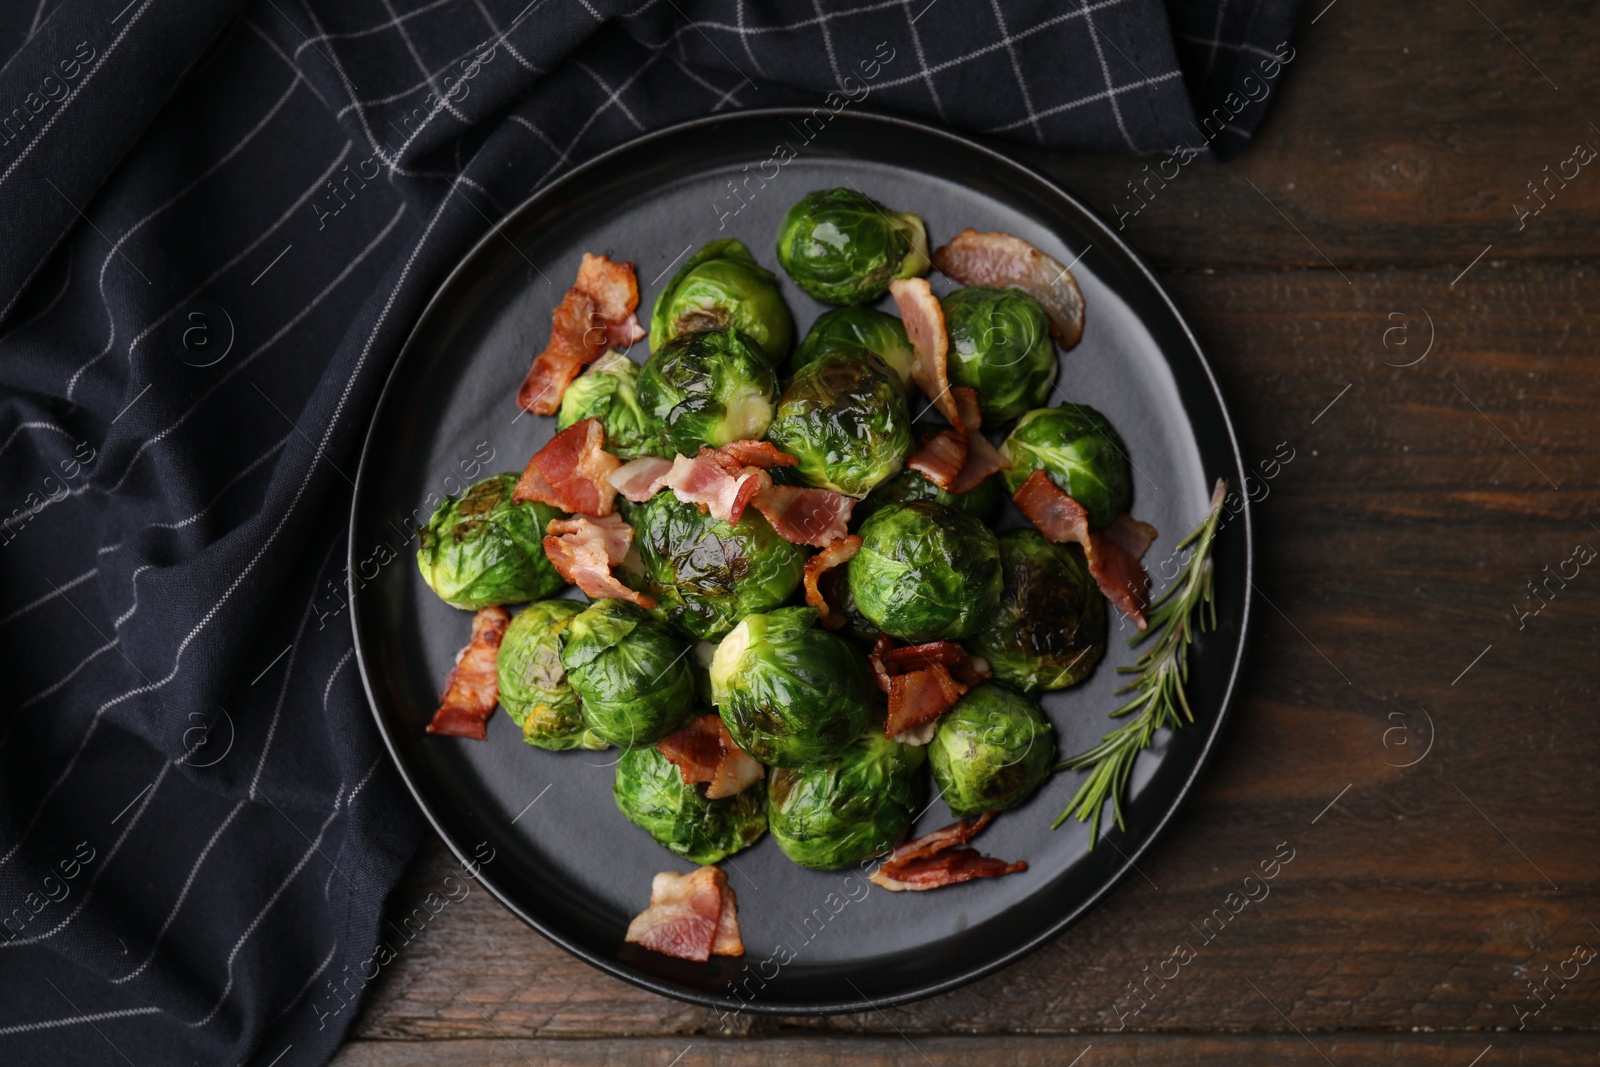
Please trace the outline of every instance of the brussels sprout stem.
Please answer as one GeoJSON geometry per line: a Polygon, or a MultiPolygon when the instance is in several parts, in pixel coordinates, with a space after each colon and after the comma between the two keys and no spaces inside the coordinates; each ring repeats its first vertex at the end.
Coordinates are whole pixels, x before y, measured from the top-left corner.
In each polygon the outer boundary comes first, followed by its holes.
{"type": "Polygon", "coordinates": [[[1121,803],[1136,760],[1161,729],[1175,730],[1195,719],[1185,691],[1188,673],[1188,650],[1197,633],[1214,630],[1216,623],[1211,552],[1227,483],[1218,479],[1207,517],[1178,545],[1178,552],[1194,546],[1180,581],[1169,588],[1153,605],[1149,614],[1150,627],[1130,640],[1131,647],[1155,637],[1156,641],[1130,666],[1117,669],[1136,678],[1112,691],[1116,695],[1135,693],[1133,698],[1109,714],[1112,719],[1135,716],[1105,736],[1098,745],[1058,763],[1053,769],[1089,772],[1051,828],[1057,828],[1071,816],[1090,823],[1091,850],[1097,841],[1105,805],[1109,802],[1117,829],[1125,829],[1121,803]]]}

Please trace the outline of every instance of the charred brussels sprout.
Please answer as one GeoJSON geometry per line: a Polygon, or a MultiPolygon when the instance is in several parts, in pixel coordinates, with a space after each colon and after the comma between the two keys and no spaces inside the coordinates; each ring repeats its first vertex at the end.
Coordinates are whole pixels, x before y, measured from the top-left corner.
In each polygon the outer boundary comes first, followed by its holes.
{"type": "Polygon", "coordinates": [[[989,477],[968,493],[960,494],[951,493],[939,487],[917,470],[906,469],[878,486],[853,510],[853,516],[862,522],[887,504],[905,503],[917,500],[930,500],[965,512],[987,523],[992,520],[999,509],[1004,495],[1001,478],[989,477]]]}
{"type": "Polygon", "coordinates": [[[652,349],[658,349],[674,336],[701,331],[735,328],[753,340],[774,367],[788,355],[793,339],[792,317],[777,288],[774,274],[759,265],[742,242],[732,238],[709,242],[692,255],[658,296],[651,316],[649,341],[652,349]]]}
{"type": "Polygon", "coordinates": [[[640,368],[623,353],[612,351],[604,355],[569,385],[563,395],[557,421],[557,429],[565,429],[586,418],[596,418],[604,429],[606,451],[626,461],[650,454],[655,447],[653,423],[646,416],[636,395],[640,368]]]}
{"type": "Polygon", "coordinates": [[[859,498],[900,469],[911,450],[910,420],[903,394],[879,359],[863,349],[833,351],[798,369],[782,396],[767,436],[778,448],[799,458],[797,469],[806,483],[859,498]]]}
{"type": "Polygon", "coordinates": [[[770,610],[788,599],[802,580],[806,551],[779,536],[756,508],[747,507],[736,526],[701,512],[696,505],[681,501],[671,492],[658,493],[634,514],[635,539],[647,580],[642,589],[656,598],[667,619],[694,638],[719,639],[747,615],[770,610]]]}
{"type": "Polygon", "coordinates": [[[659,425],[668,451],[693,456],[702,444],[717,447],[735,440],[760,439],[771,421],[778,391],[776,378],[764,355],[750,338],[733,329],[682,334],[655,350],[643,368],[638,387],[639,402],[648,416],[659,425]]]}
{"type": "Polygon", "coordinates": [[[1047,402],[1057,377],[1058,361],[1048,318],[1041,305],[1031,296],[1015,288],[966,288],[955,291],[941,300],[949,340],[948,373],[951,385],[971,387],[976,391],[985,427],[998,427],[1047,402]]]}
{"type": "Polygon", "coordinates": [[[942,716],[928,749],[935,781],[952,813],[958,817],[1008,809],[1022,804],[1046,778],[1056,755],[1051,726],[1035,702],[1005,687],[991,683],[975,687],[942,716]]]}
{"type": "Polygon", "coordinates": [[[864,349],[876,355],[893,373],[903,389],[910,389],[914,353],[900,319],[872,308],[847,307],[833,309],[818,317],[790,359],[790,373],[830,352],[841,349],[864,349]]]}
{"type": "Polygon", "coordinates": [[[995,610],[1002,588],[999,548],[994,533],[974,516],[932,501],[923,500],[881,507],[859,528],[863,544],[849,564],[848,582],[859,611],[874,625],[891,636],[910,642],[962,638],[974,632],[995,610]]]}
{"type": "Polygon", "coordinates": [[[517,472],[507,472],[484,479],[468,488],[462,498],[448,497],[437,508],[426,526],[419,527],[418,565],[425,581],[445,602],[459,608],[476,610],[487,606],[525,602],[553,594],[567,585],[543,551],[542,542],[548,521],[565,517],[563,512],[539,502],[515,503],[512,495],[519,476],[517,472]]]}
{"type": "Polygon", "coordinates": [[[838,188],[811,193],[790,208],[780,227],[776,253],[781,266],[801,289],[822,302],[847,305],[867,304],[885,295],[892,280],[925,274],[931,266],[924,223],[915,214],[891,212],[856,190],[838,188]]]}
{"type": "Polygon", "coordinates": [[[518,725],[527,743],[554,751],[578,748],[605,748],[605,742],[588,733],[579,700],[568,684],[560,659],[561,636],[572,617],[583,611],[583,604],[566,599],[535,602],[514,617],[503,636],[497,658],[498,692],[500,705],[518,725]]]}
{"type": "Polygon", "coordinates": [[[874,687],[864,657],[843,639],[821,628],[815,611],[801,606],[746,617],[718,646],[710,670],[714,702],[736,744],[755,759],[771,766],[792,767],[833,757],[847,748],[866,727],[874,687]]]}
{"type": "Polygon", "coordinates": [[[569,621],[562,637],[560,660],[569,684],[581,701],[592,734],[599,741],[628,748],[653,744],[679,726],[689,714],[694,698],[694,679],[687,660],[688,646],[671,634],[666,625],[632,603],[615,599],[595,601],[569,621]]]}
{"type": "Polygon", "coordinates": [[[869,728],[847,749],[831,760],[792,769],[774,768],[768,784],[767,809],[769,827],[784,855],[800,866],[818,869],[840,869],[893,848],[908,830],[922,804],[921,769],[926,759],[924,748],[900,744],[883,736],[881,729],[869,728]]]}
{"type": "Polygon", "coordinates": [[[1012,529],[999,534],[1004,590],[997,610],[967,643],[969,649],[988,660],[996,679],[1025,692],[1060,689],[1080,683],[1091,673],[1105,652],[1108,625],[1104,598],[1088,572],[1081,550],[1075,545],[1054,544],[1033,529],[1012,529]]]}
{"type": "Polygon", "coordinates": [[[767,828],[764,783],[758,782],[731,797],[707,801],[703,785],[684,784],[678,768],[651,746],[627,751],[619,758],[612,794],[621,813],[672,852],[698,864],[712,864],[753,844],[767,828]]]}
{"type": "Polygon", "coordinates": [[[1130,465],[1122,439],[1101,413],[1085,405],[1065,403],[1055,408],[1038,408],[1024,415],[998,450],[1013,464],[1004,475],[1008,487],[1013,494],[1033,470],[1042,468],[1057,486],[1085,508],[1091,529],[1102,530],[1131,507],[1132,493],[1130,465]]]}

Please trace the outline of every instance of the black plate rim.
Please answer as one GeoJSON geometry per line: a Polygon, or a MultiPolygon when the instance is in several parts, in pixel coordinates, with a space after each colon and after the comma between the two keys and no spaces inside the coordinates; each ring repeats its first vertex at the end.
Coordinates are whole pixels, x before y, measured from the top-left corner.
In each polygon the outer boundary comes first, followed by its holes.
{"type": "MultiPolygon", "coordinates": [[[[1252,511],[1247,493],[1239,493],[1246,587],[1235,653],[1213,725],[1184,780],[1148,834],[1096,891],[1028,940],[1006,952],[948,976],[887,996],[829,1003],[748,1002],[716,997],[654,978],[576,944],[520,907],[482,870],[476,879],[512,914],[565,951],[608,974],[656,994],[716,1010],[736,1009],[757,1014],[823,1016],[900,1005],[947,993],[1003,969],[1044,946],[1082,919],[1124,880],[1178,813],[1211,757],[1230,716],[1251,638],[1254,597],[1255,544],[1252,511]]],[[[369,709],[393,764],[428,823],[462,864],[478,864],[440,823],[402,761],[374,692],[362,643],[361,602],[355,585],[357,530],[369,463],[376,462],[374,432],[381,412],[418,337],[444,299],[470,267],[513,219],[558,187],[604,167],[617,156],[653,142],[726,122],[766,118],[781,120],[810,114],[809,109],[797,107],[747,109],[692,119],[655,129],[620,143],[539,186],[492,225],[443,278],[416,319],[388,372],[363,439],[347,529],[346,582],[355,657],[369,709]]],[[[868,109],[842,116],[855,121],[876,123],[951,142],[1037,184],[1068,204],[1133,266],[1159,297],[1179,327],[1211,389],[1234,460],[1233,476],[1243,487],[1245,465],[1231,415],[1213,371],[1190,324],[1144,260],[1086,205],[1042,173],[973,138],[921,122],[868,109]]]]}

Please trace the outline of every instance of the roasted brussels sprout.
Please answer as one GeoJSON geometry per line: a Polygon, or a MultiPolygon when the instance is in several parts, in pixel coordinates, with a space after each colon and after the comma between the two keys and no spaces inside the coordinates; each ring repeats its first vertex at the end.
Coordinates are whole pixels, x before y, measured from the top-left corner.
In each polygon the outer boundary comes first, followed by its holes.
{"type": "Polygon", "coordinates": [[[634,512],[635,540],[647,579],[642,589],[654,597],[668,620],[693,638],[719,639],[747,615],[766,611],[783,604],[800,584],[806,557],[804,549],[780,537],[757,509],[747,506],[736,526],[709,515],[665,491],[634,512]]]}
{"type": "Polygon", "coordinates": [[[1051,726],[1035,702],[1003,686],[991,683],[974,688],[941,717],[928,751],[935,781],[952,813],[958,817],[1008,809],[1022,804],[1046,778],[1056,755],[1051,726]]]}
{"type": "Polygon", "coordinates": [[[624,460],[640,458],[659,448],[653,423],[645,414],[638,401],[637,390],[640,367],[622,353],[610,350],[569,385],[563,395],[557,418],[557,429],[565,429],[586,418],[596,418],[604,429],[606,451],[624,460]]]}
{"type": "Polygon", "coordinates": [[[1121,437],[1100,412],[1085,405],[1064,403],[1057,407],[1036,409],[1024,415],[998,450],[1012,465],[1003,475],[1012,494],[1034,469],[1043,468],[1054,483],[1085,508],[1091,530],[1102,530],[1131,507],[1132,483],[1129,460],[1121,437]]]}
{"type": "Polygon", "coordinates": [[[941,299],[949,341],[948,374],[952,386],[968,386],[976,390],[984,427],[996,428],[1014,420],[1029,410],[1047,402],[1059,369],[1048,316],[1035,298],[1016,288],[963,288],[941,299]]]}
{"type": "Polygon", "coordinates": [[[994,534],[983,522],[967,513],[926,499],[881,507],[860,527],[861,547],[848,566],[849,587],[859,609],[873,625],[892,636],[911,643],[964,637],[975,631],[996,609],[1002,588],[999,548],[994,534]]]}
{"type": "Polygon", "coordinates": [[[542,543],[548,521],[565,517],[563,512],[539,502],[515,503],[512,495],[519,476],[517,471],[491,476],[469,487],[461,498],[447,497],[436,509],[426,526],[418,527],[419,545],[417,560],[423,578],[440,598],[455,607],[474,610],[493,605],[519,603],[549,596],[567,585],[543,551],[542,543]]]}
{"type": "Polygon", "coordinates": [[[903,389],[909,390],[914,353],[900,319],[873,308],[846,307],[829,310],[816,320],[790,359],[790,373],[834,350],[861,348],[873,353],[892,371],[903,389]]]}
{"type": "Polygon", "coordinates": [[[850,747],[829,761],[773,770],[768,781],[767,808],[769,828],[785,856],[800,866],[819,869],[841,869],[893,848],[906,833],[922,805],[923,783],[919,772],[926,758],[924,749],[889,740],[877,727],[869,727],[850,747]]]}
{"type": "Polygon", "coordinates": [[[713,864],[753,844],[767,828],[764,783],[757,782],[731,797],[707,801],[703,785],[684,784],[678,768],[651,746],[626,751],[618,760],[613,795],[621,813],[671,851],[697,864],[713,864]]]}
{"type": "Polygon", "coordinates": [[[734,329],[681,334],[654,351],[642,369],[637,394],[645,413],[658,424],[669,452],[693,456],[702,445],[717,447],[735,440],[760,439],[770,423],[778,393],[776,376],[754,341],[734,329]]]}
{"type": "Polygon", "coordinates": [[[891,212],[861,193],[850,189],[839,188],[811,193],[790,208],[781,225],[777,241],[778,262],[800,288],[822,302],[847,305],[867,304],[885,295],[892,280],[925,274],[931,267],[924,224],[916,214],[891,212]]]}
{"type": "Polygon", "coordinates": [[[1051,543],[1033,528],[1005,530],[998,536],[1004,585],[998,609],[966,643],[970,650],[988,660],[996,679],[1027,693],[1065,688],[1079,683],[1091,673],[1105,652],[1108,626],[1104,597],[1089,574],[1080,547],[1051,543]]]}
{"type": "Polygon", "coordinates": [[[689,649],[662,622],[630,602],[614,599],[596,600],[567,623],[559,656],[569,684],[581,701],[592,734],[600,741],[628,748],[652,744],[681,725],[693,707],[695,682],[687,659],[689,649]]]}
{"type": "Polygon", "coordinates": [[[880,360],[864,349],[840,349],[826,354],[799,369],[783,393],[767,436],[778,448],[799,458],[798,471],[806,483],[859,498],[900,470],[912,447],[909,416],[904,395],[880,360]]]}
{"type": "Polygon", "coordinates": [[[817,613],[809,607],[790,607],[747,617],[718,645],[710,670],[714,702],[736,744],[756,760],[772,766],[791,767],[829,758],[842,752],[866,727],[874,686],[864,656],[844,640],[819,626],[817,613]]]}
{"type": "Polygon", "coordinates": [[[560,659],[561,636],[571,618],[583,610],[583,604],[569,600],[547,600],[534,603],[515,616],[503,636],[496,661],[499,703],[521,730],[525,742],[554,752],[576,748],[605,748],[605,742],[587,732],[587,725],[578,699],[569,686],[560,659]]]}
{"type": "Polygon", "coordinates": [[[988,477],[969,493],[955,494],[940,488],[919,471],[907,469],[877,486],[853,511],[853,518],[863,522],[883,506],[893,503],[904,503],[916,500],[930,500],[968,513],[987,523],[994,519],[1004,497],[1003,482],[999,477],[988,477]]]}
{"type": "Polygon", "coordinates": [[[680,334],[733,327],[752,339],[774,367],[788,355],[793,339],[793,321],[775,283],[775,275],[758,264],[743,243],[733,238],[711,241],[691,255],[658,296],[651,316],[649,341],[653,351],[680,334]]]}

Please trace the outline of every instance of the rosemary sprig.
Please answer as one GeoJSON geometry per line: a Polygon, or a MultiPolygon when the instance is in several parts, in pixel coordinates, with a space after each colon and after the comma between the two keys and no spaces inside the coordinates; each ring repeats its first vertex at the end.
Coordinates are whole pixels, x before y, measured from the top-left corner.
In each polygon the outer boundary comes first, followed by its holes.
{"type": "Polygon", "coordinates": [[[1129,641],[1134,647],[1154,637],[1157,641],[1130,666],[1117,671],[1138,676],[1112,692],[1117,695],[1133,692],[1137,695],[1110,714],[1112,719],[1135,716],[1106,735],[1098,745],[1058,763],[1054,769],[1088,771],[1052,830],[1072,816],[1091,823],[1091,850],[1097,841],[1104,808],[1109,801],[1117,828],[1124,828],[1121,804],[1135,761],[1161,728],[1176,729],[1194,718],[1185,691],[1188,674],[1187,652],[1198,630],[1208,631],[1216,628],[1211,552],[1227,483],[1218,479],[1207,517],[1176,548],[1196,546],[1180,577],[1150,608],[1147,628],[1129,641]]]}

